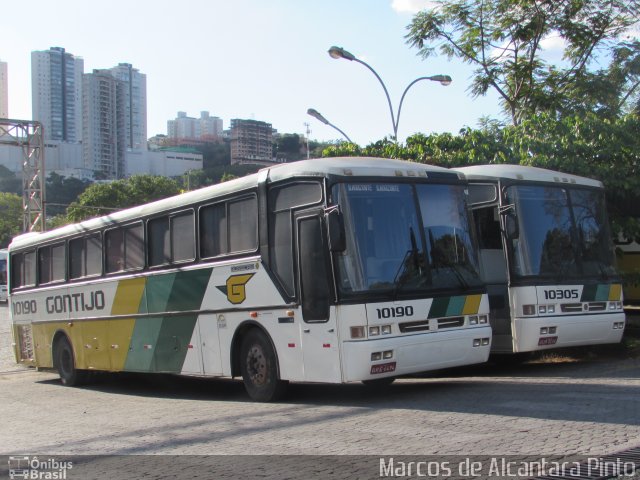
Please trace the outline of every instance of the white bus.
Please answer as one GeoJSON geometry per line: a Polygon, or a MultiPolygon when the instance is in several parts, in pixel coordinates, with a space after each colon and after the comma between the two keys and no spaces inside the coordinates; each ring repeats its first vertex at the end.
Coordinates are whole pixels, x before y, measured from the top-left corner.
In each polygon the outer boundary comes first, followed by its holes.
{"type": "Polygon", "coordinates": [[[640,237],[633,239],[626,238],[621,236],[615,240],[617,257],[617,266],[620,272],[628,276],[629,280],[625,284],[623,289],[625,305],[634,306],[636,307],[640,305],[640,237]]]}
{"type": "Polygon", "coordinates": [[[614,251],[606,212],[603,184],[596,180],[533,167],[514,165],[481,165],[455,169],[464,174],[470,183],[470,197],[476,234],[479,241],[481,270],[488,289],[493,333],[492,353],[519,353],[554,348],[620,342],[626,322],[622,307],[622,287],[614,266],[614,251]]]}
{"type": "Polygon", "coordinates": [[[9,247],[11,304],[17,361],[38,367],[57,369],[63,383],[70,386],[86,381],[89,371],[165,372],[189,375],[242,377],[249,396],[258,401],[271,401],[282,395],[288,381],[337,383],[357,381],[387,384],[396,376],[487,361],[490,349],[489,303],[479,273],[476,248],[469,221],[464,176],[442,168],[378,158],[335,158],[303,161],[266,168],[253,175],[40,234],[17,236],[9,247]]]}
{"type": "Polygon", "coordinates": [[[6,303],[8,299],[7,278],[7,249],[0,249],[0,302],[6,303]]]}

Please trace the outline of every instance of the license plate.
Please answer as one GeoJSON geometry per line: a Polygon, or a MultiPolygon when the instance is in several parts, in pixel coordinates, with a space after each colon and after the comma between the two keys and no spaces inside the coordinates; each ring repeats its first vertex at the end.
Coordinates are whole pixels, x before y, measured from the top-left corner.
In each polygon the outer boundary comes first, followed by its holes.
{"type": "Polygon", "coordinates": [[[372,365],[371,368],[370,374],[378,374],[390,372],[394,372],[396,369],[396,362],[392,362],[388,363],[375,365],[372,365]]]}
{"type": "Polygon", "coordinates": [[[554,337],[544,337],[539,339],[538,345],[541,346],[549,345],[553,345],[557,343],[558,337],[556,336],[552,336],[554,337]]]}

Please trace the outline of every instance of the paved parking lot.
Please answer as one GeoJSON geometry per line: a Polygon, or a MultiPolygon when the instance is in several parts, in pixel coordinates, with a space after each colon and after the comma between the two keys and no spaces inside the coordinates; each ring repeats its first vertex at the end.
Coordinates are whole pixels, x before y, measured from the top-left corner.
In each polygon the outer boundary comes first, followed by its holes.
{"type": "Polygon", "coordinates": [[[423,378],[401,379],[383,392],[374,393],[360,385],[293,385],[285,402],[263,405],[249,401],[240,382],[226,379],[157,378],[132,375],[109,375],[84,388],[65,388],[57,380],[56,375],[25,369],[13,364],[7,307],[0,306],[0,417],[2,421],[0,455],[144,455],[148,454],[231,455],[262,454],[295,455],[498,455],[538,456],[549,455],[596,455],[616,452],[640,445],[640,360],[614,357],[589,361],[530,364],[508,368],[489,365],[428,375],[423,378]]]}

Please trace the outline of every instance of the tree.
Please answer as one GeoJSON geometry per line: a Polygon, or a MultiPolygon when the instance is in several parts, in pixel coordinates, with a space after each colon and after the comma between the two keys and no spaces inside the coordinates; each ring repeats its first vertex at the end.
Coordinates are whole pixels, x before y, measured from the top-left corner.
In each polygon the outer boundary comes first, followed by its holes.
{"type": "Polygon", "coordinates": [[[6,248],[13,237],[21,232],[23,227],[22,212],[22,198],[13,193],[0,192],[0,248],[6,248]]]}
{"type": "Polygon", "coordinates": [[[16,176],[14,172],[10,171],[8,168],[3,165],[0,165],[0,192],[15,193],[13,194],[22,195],[22,183],[21,179],[16,176]]]}
{"type": "Polygon", "coordinates": [[[46,180],[46,211],[47,217],[53,217],[61,214],[66,211],[66,207],[76,200],[81,193],[89,186],[91,182],[85,180],[81,180],[73,177],[66,177],[51,171],[46,180]]]}
{"type": "Polygon", "coordinates": [[[165,177],[146,175],[137,175],[127,179],[119,180],[108,183],[97,183],[90,186],[79,196],[77,201],[73,202],[67,210],[67,216],[70,221],[77,222],[90,218],[108,214],[112,211],[139,205],[178,194],[180,190],[177,181],[165,177]]]}
{"type": "Polygon", "coordinates": [[[408,27],[407,41],[426,59],[439,51],[450,58],[458,58],[475,67],[474,76],[470,91],[474,97],[484,95],[492,88],[499,94],[502,106],[514,125],[519,124],[523,119],[539,110],[548,110],[557,106],[557,99],[565,97],[587,74],[590,63],[600,51],[620,47],[617,37],[637,21],[640,10],[640,0],[491,0],[439,0],[435,8],[418,13],[408,27]],[[550,65],[542,56],[542,41],[556,35],[565,42],[563,66],[550,65]]]}

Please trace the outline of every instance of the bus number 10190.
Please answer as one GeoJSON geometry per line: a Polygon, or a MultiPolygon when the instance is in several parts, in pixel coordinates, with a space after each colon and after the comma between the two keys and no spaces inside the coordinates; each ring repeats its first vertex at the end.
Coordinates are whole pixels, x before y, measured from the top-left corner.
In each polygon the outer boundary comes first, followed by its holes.
{"type": "Polygon", "coordinates": [[[414,310],[413,306],[398,306],[396,307],[392,307],[380,308],[376,309],[378,319],[409,317],[414,315],[414,310]]]}

